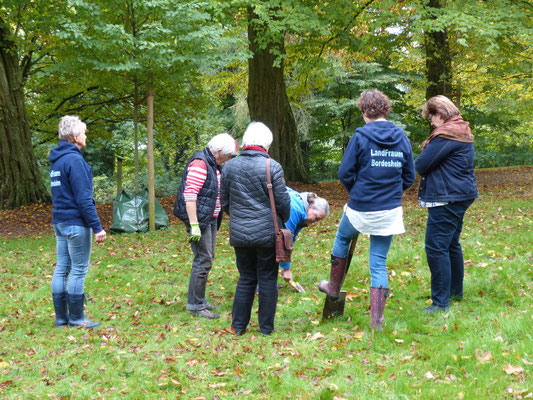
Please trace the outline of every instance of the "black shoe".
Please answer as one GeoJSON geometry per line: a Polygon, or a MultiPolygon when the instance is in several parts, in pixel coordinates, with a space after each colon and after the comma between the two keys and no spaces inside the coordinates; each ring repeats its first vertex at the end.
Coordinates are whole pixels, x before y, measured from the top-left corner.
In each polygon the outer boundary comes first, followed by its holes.
{"type": "Polygon", "coordinates": [[[435,312],[445,312],[449,311],[449,307],[445,307],[439,306],[433,304],[428,307],[422,310],[423,313],[431,314],[435,312]]]}
{"type": "Polygon", "coordinates": [[[242,330],[238,330],[236,329],[232,326],[231,325],[229,329],[230,333],[231,333],[237,336],[242,336],[246,331],[246,329],[242,330]]]}
{"type": "Polygon", "coordinates": [[[205,309],[193,311],[189,311],[192,316],[204,318],[209,319],[217,319],[221,316],[220,315],[212,312],[205,308],[205,309]]]}

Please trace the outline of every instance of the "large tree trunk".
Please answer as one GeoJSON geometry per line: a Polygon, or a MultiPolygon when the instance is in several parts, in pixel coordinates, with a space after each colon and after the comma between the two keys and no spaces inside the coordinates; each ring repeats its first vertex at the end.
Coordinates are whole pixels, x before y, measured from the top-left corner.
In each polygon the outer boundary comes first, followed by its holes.
{"type": "MultiPolygon", "coordinates": [[[[452,78],[452,55],[450,49],[447,29],[437,31],[433,30],[425,31],[424,38],[426,57],[426,73],[428,84],[426,91],[426,100],[437,95],[445,95],[449,97],[453,97],[452,78]]],[[[429,0],[428,6],[428,10],[433,13],[439,9],[445,7],[444,0],[429,0]]],[[[436,17],[432,16],[433,20],[436,17]]]]}
{"type": "Polygon", "coordinates": [[[263,49],[257,45],[256,41],[258,34],[252,21],[256,17],[251,8],[248,8],[248,36],[250,49],[254,56],[249,61],[248,106],[251,120],[262,122],[271,129],[274,139],[269,151],[270,155],[282,165],[287,180],[308,182],[311,180],[304,166],[302,154],[295,120],[286,91],[283,59],[277,68],[274,64],[277,56],[270,53],[273,48],[277,54],[285,56],[284,38],[280,37],[278,43],[271,43],[263,49]]]}
{"type": "Polygon", "coordinates": [[[42,201],[49,202],[50,197],[41,179],[33,150],[29,124],[24,102],[22,78],[15,45],[9,38],[8,28],[0,17],[0,208],[12,208],[42,201]]]}

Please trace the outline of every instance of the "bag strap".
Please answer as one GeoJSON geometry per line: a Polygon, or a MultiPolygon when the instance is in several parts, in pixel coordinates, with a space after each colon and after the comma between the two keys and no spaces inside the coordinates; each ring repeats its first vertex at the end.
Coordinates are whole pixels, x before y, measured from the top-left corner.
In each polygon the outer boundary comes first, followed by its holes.
{"type": "Polygon", "coordinates": [[[270,158],[267,158],[267,162],[266,166],[267,170],[267,185],[270,201],[273,216],[275,228],[275,229],[276,234],[279,230],[276,211],[274,198],[271,180],[270,167],[270,158]]]}

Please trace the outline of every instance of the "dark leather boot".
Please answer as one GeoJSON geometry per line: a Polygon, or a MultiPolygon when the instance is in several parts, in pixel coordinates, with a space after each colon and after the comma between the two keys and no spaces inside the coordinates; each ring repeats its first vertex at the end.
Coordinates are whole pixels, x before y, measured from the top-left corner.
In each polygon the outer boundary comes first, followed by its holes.
{"type": "Polygon", "coordinates": [[[371,326],[378,330],[383,330],[382,325],[384,321],[383,311],[385,307],[386,299],[388,296],[388,289],[384,288],[380,287],[381,288],[370,288],[370,306],[371,326]]]}
{"type": "Polygon", "coordinates": [[[329,282],[325,280],[321,281],[318,286],[319,290],[327,294],[331,299],[336,300],[339,298],[339,293],[341,288],[344,281],[345,276],[346,258],[342,258],[331,255],[331,265],[330,278],[329,282]]]}
{"type": "Polygon", "coordinates": [[[52,293],[54,308],[56,316],[55,321],[55,327],[66,327],[68,323],[67,302],[66,293],[52,293]]]}
{"type": "Polygon", "coordinates": [[[97,327],[101,324],[100,323],[91,321],[84,316],[84,309],[83,311],[85,295],[83,294],[67,294],[67,301],[69,310],[68,325],[74,327],[84,327],[90,329],[97,327]]]}

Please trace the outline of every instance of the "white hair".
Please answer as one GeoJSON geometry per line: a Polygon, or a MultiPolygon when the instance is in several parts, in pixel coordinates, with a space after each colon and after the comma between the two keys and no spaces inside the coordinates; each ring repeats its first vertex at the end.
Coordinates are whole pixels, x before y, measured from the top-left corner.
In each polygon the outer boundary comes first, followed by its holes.
{"type": "Polygon", "coordinates": [[[323,212],[326,216],[329,215],[330,210],[329,209],[329,204],[327,200],[321,197],[316,197],[312,203],[309,205],[312,205],[314,209],[323,212]]]}
{"type": "Polygon", "coordinates": [[[260,122],[251,122],[248,126],[243,136],[242,142],[242,146],[260,146],[266,149],[269,148],[273,140],[273,136],[271,130],[264,124],[260,122]]]}
{"type": "Polygon", "coordinates": [[[220,150],[222,155],[229,156],[227,155],[234,156],[238,151],[238,145],[235,139],[227,133],[222,133],[215,136],[209,141],[207,145],[210,151],[214,154],[215,152],[220,150]]]}
{"type": "Polygon", "coordinates": [[[59,139],[72,143],[75,137],[85,132],[86,128],[86,124],[80,120],[78,116],[70,116],[68,115],[61,118],[58,129],[59,139]]]}

